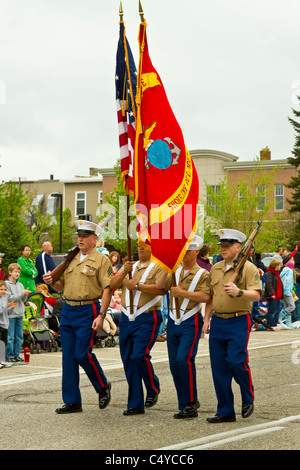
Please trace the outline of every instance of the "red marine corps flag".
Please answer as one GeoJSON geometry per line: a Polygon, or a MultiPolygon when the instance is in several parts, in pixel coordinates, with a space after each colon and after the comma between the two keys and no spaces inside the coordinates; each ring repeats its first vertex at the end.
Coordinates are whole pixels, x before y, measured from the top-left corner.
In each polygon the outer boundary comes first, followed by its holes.
{"type": "Polygon", "coordinates": [[[137,87],[136,103],[137,107],[135,153],[135,209],[141,225],[139,244],[151,245],[152,260],[169,273],[173,273],[179,266],[190,242],[194,236],[197,226],[196,222],[199,193],[199,184],[198,177],[194,164],[186,147],[181,129],[170,106],[161,78],[153,66],[149,56],[146,32],[146,23],[142,18],[139,33],[139,47],[140,51],[137,87]]]}

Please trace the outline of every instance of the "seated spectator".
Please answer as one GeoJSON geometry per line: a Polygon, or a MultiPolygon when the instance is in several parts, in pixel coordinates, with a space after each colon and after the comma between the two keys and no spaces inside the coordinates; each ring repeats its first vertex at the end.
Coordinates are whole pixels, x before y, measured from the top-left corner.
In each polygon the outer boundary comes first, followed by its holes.
{"type": "Polygon", "coordinates": [[[121,312],[121,295],[122,291],[118,290],[115,290],[114,295],[113,295],[111,300],[110,307],[111,308],[119,312],[121,312]]]}
{"type": "Polygon", "coordinates": [[[45,284],[38,284],[36,288],[36,291],[41,293],[46,297],[52,297],[51,293],[50,293],[47,285],[45,284]]]}

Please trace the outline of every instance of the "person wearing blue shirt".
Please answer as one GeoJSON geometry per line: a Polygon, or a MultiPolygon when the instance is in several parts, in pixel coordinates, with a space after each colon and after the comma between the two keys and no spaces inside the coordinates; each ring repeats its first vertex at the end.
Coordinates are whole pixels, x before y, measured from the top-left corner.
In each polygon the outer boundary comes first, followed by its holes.
{"type": "MultiPolygon", "coordinates": [[[[55,267],[55,264],[53,260],[50,255],[53,251],[53,247],[51,242],[47,241],[42,244],[42,251],[38,255],[36,258],[35,265],[38,272],[38,276],[35,279],[36,286],[37,285],[44,282],[43,279],[43,275],[47,273],[49,271],[53,271],[55,267]]],[[[51,293],[55,292],[50,285],[49,290],[51,293]]]]}

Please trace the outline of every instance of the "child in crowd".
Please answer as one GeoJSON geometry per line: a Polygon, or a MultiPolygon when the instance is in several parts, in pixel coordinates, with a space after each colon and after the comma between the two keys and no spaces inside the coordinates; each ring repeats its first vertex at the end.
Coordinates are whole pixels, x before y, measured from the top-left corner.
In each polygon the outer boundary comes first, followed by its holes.
{"type": "Polygon", "coordinates": [[[284,306],[285,318],[283,318],[284,325],[288,328],[292,328],[292,314],[295,309],[295,303],[293,298],[294,276],[294,262],[288,261],[285,266],[280,273],[280,277],[282,281],[283,287],[283,297],[282,301],[284,306]]]}
{"type": "Polygon", "coordinates": [[[20,357],[20,353],[23,342],[23,318],[25,310],[25,306],[24,302],[29,293],[29,289],[24,289],[23,285],[18,281],[21,271],[20,265],[16,263],[12,263],[8,267],[7,294],[7,298],[8,302],[15,302],[16,306],[10,309],[8,313],[9,322],[7,344],[7,362],[23,362],[24,360],[20,357]]]}
{"type": "Polygon", "coordinates": [[[281,308],[281,302],[280,302],[283,297],[283,285],[279,273],[282,265],[281,261],[276,259],[272,259],[269,266],[267,270],[265,281],[265,289],[264,298],[267,300],[268,304],[267,323],[272,327],[276,327],[279,319],[279,315],[281,308]]]}
{"type": "Polygon", "coordinates": [[[36,291],[43,294],[45,298],[46,297],[52,297],[52,296],[49,291],[48,288],[49,287],[45,284],[38,284],[36,288],[36,291]]]}
{"type": "Polygon", "coordinates": [[[17,305],[13,302],[8,302],[6,297],[7,291],[7,286],[6,281],[0,280],[0,368],[7,367],[11,366],[13,364],[5,362],[6,360],[7,335],[8,329],[9,324],[8,313],[10,307],[14,308],[17,305]]]}
{"type": "Polygon", "coordinates": [[[118,290],[116,290],[113,295],[112,300],[111,298],[110,308],[111,308],[117,311],[117,312],[121,312],[121,295],[122,291],[118,290]]]}

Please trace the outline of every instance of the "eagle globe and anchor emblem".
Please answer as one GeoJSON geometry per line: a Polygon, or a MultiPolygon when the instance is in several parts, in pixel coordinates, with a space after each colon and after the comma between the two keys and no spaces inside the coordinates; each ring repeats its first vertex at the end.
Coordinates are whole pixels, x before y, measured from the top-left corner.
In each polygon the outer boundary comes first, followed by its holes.
{"type": "Polygon", "coordinates": [[[177,165],[181,154],[181,150],[168,136],[162,139],[158,139],[154,141],[149,139],[150,134],[155,126],[150,126],[152,127],[147,137],[147,130],[145,133],[144,146],[146,150],[145,163],[146,169],[150,169],[151,165],[160,170],[166,169],[173,165],[177,165]]]}

